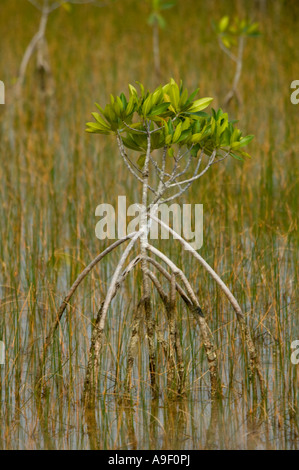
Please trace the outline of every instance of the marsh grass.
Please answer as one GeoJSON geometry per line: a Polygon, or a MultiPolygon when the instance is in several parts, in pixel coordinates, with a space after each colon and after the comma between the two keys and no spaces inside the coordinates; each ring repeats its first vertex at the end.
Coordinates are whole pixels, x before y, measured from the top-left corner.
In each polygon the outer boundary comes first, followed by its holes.
{"type": "MultiPolygon", "coordinates": [[[[299,448],[298,411],[299,366],[290,363],[291,341],[299,339],[298,270],[298,108],[290,103],[290,83],[299,76],[299,53],[295,43],[299,13],[295,2],[272,2],[265,16],[248,1],[178,2],[178,6],[169,11],[167,30],[161,33],[162,74],[166,80],[171,76],[183,79],[189,88],[200,86],[201,96],[215,96],[215,107],[220,106],[234,72],[221,53],[206,19],[232,13],[232,4],[236,3],[239,16],[250,10],[260,22],[263,36],[246,47],[243,76],[240,84],[244,101],[242,110],[231,104],[230,112],[240,119],[240,127],[257,136],[251,147],[252,160],[242,163],[231,161],[211,171],[187,196],[189,202],[204,204],[204,244],[200,252],[227,283],[245,311],[262,359],[268,393],[266,403],[258,407],[245,371],[248,366],[232,309],[211,278],[188,255],[184,261],[185,272],[198,295],[218,348],[223,394],[222,400],[211,403],[208,385],[208,369],[197,327],[180,302],[178,308],[186,377],[186,399],[169,402],[166,395],[167,379],[161,347],[157,344],[161,393],[158,401],[151,401],[145,334],[143,330],[134,369],[131,401],[123,400],[120,391],[125,378],[127,346],[130,338],[132,313],[141,295],[140,274],[129,277],[110,308],[101,360],[98,406],[88,420],[80,405],[92,324],[120,254],[116,252],[95,268],[74,296],[48,354],[42,400],[35,396],[34,385],[45,337],[65,292],[88,262],[108,244],[95,238],[95,207],[102,202],[116,203],[117,195],[127,194],[129,204],[138,200],[138,190],[126,173],[115,146],[109,140],[85,135],[84,128],[94,101],[103,102],[110,92],[116,93],[137,79],[151,87],[154,81],[151,53],[151,30],[146,25],[146,7],[143,2],[116,2],[114,8],[98,9],[87,6],[74,8],[70,16],[62,10],[55,12],[50,20],[47,36],[55,86],[55,98],[51,100],[38,92],[33,63],[29,67],[21,103],[13,103],[13,86],[23,51],[35,31],[39,16],[28,3],[18,0],[1,0],[1,78],[7,85],[7,104],[1,108],[0,153],[0,338],[6,344],[6,363],[0,366],[0,388],[1,406],[0,447],[5,448],[129,448],[178,449],[219,448],[299,448]]],[[[178,265],[182,266],[182,251],[175,241],[161,241],[164,250],[178,265]]],[[[165,316],[157,296],[153,293],[156,321],[165,324],[165,316]]]]}

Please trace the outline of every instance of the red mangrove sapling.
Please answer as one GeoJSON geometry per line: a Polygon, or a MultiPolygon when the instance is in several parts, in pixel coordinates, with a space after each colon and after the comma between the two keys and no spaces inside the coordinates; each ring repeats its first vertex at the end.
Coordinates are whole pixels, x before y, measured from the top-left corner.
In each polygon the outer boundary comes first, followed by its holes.
{"type": "Polygon", "coordinates": [[[217,355],[213,335],[202,312],[198,298],[183,269],[178,266],[167,256],[149,242],[150,225],[153,220],[174,236],[175,242],[184,246],[183,257],[193,256],[215,281],[226,296],[234,309],[244,343],[248,349],[250,368],[250,376],[254,381],[257,376],[262,395],[265,391],[261,368],[252,336],[239,303],[227,286],[213,269],[185,239],[157,216],[159,205],[179,198],[206,173],[215,165],[230,157],[241,160],[249,156],[243,149],[253,139],[252,135],[245,136],[221,109],[209,112],[203,111],[213,102],[211,97],[197,98],[198,89],[191,93],[171,79],[169,83],[150,92],[145,90],[143,85],[139,82],[139,91],[129,84],[129,95],[111,96],[110,101],[104,108],[97,104],[98,112],[93,112],[94,122],[87,123],[87,132],[111,136],[116,139],[120,156],[131,175],[140,185],[142,202],[139,229],[118,240],[102,252],[89,264],[75,281],[57,312],[57,317],[46,339],[43,358],[72,296],[79,285],[97,263],[119,246],[126,244],[119,259],[105,297],[100,306],[93,330],[84,387],[84,399],[86,404],[94,402],[99,373],[99,362],[106,320],[110,305],[119,288],[129,274],[140,268],[142,277],[142,295],[133,314],[131,336],[128,349],[126,378],[125,383],[126,391],[130,392],[132,369],[139,339],[140,323],[145,323],[149,361],[149,371],[152,393],[157,396],[159,388],[157,377],[157,368],[155,340],[159,341],[167,359],[168,387],[169,394],[183,394],[185,377],[181,339],[179,334],[176,307],[178,294],[198,324],[209,367],[211,395],[217,394],[220,386],[217,365],[217,355]],[[167,341],[163,335],[153,317],[152,295],[153,289],[157,291],[163,305],[169,333],[167,341]],[[131,256],[133,249],[138,247],[137,255],[131,256]]]}

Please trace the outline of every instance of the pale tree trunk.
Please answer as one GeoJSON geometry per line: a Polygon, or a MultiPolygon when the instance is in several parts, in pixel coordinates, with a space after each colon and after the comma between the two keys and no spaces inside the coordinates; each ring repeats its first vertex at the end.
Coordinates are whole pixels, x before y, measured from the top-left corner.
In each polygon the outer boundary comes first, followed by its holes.
{"type": "Polygon", "coordinates": [[[238,54],[236,58],[235,59],[236,65],[236,69],[234,78],[231,90],[228,92],[224,100],[224,105],[228,105],[233,98],[235,96],[239,104],[242,104],[242,99],[240,93],[238,89],[238,85],[240,80],[242,70],[243,62],[243,55],[245,38],[244,37],[240,37],[239,41],[238,54]]]}
{"type": "Polygon", "coordinates": [[[159,30],[159,25],[157,21],[155,21],[153,25],[152,31],[153,35],[153,51],[154,63],[155,77],[157,81],[158,82],[159,82],[161,77],[160,60],[160,51],[159,30]]]}
{"type": "MultiPolygon", "coordinates": [[[[41,50],[45,48],[45,33],[49,15],[49,11],[47,7],[47,2],[45,2],[42,12],[38,30],[36,34],[32,38],[30,42],[27,47],[22,59],[16,84],[15,92],[17,98],[20,98],[21,96],[23,86],[28,65],[31,58],[34,53],[39,46],[39,62],[42,63],[45,68],[45,61],[44,52],[41,50]]],[[[46,66],[47,71],[50,71],[48,62],[46,66]]]]}
{"type": "Polygon", "coordinates": [[[154,324],[150,296],[150,289],[149,280],[147,274],[147,261],[146,261],[148,238],[148,215],[147,213],[148,197],[149,164],[151,151],[151,143],[149,129],[149,123],[148,125],[147,150],[144,166],[142,173],[143,184],[142,193],[142,204],[141,221],[140,226],[141,230],[140,243],[142,260],[141,261],[143,295],[143,298],[147,336],[149,351],[149,368],[152,391],[154,395],[157,393],[156,366],[156,356],[154,338],[154,324]]]}

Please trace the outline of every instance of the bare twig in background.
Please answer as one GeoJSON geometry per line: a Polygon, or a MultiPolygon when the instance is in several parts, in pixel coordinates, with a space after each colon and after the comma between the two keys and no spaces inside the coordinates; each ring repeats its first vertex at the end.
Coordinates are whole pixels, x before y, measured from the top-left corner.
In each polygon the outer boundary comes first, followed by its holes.
{"type": "Polygon", "coordinates": [[[33,37],[27,47],[23,56],[20,67],[17,81],[15,90],[17,98],[20,98],[23,85],[25,78],[27,67],[32,56],[40,43],[43,43],[43,47],[40,47],[39,52],[40,52],[39,61],[41,63],[47,64],[46,67],[48,73],[50,73],[50,67],[48,63],[44,57],[42,57],[42,49],[46,50],[45,49],[45,43],[46,41],[45,36],[46,28],[48,20],[49,12],[47,4],[49,3],[45,0],[42,9],[40,10],[42,13],[37,33],[33,37]]]}
{"type": "MultiPolygon", "coordinates": [[[[37,63],[36,67],[40,77],[40,87],[42,91],[46,91],[51,95],[53,91],[53,81],[48,53],[48,49],[46,37],[46,31],[49,15],[58,8],[62,7],[65,2],[59,1],[44,0],[40,2],[37,0],[28,0],[35,8],[41,12],[41,16],[37,32],[33,36],[26,49],[22,58],[15,87],[15,93],[18,100],[21,96],[22,90],[25,79],[27,68],[31,58],[36,51],[37,53],[37,63]],[[46,80],[49,80],[48,90],[46,90],[46,80]]],[[[102,2],[95,0],[68,0],[67,4],[73,4],[82,5],[91,4],[98,7],[108,6],[109,2],[102,2]]]]}
{"type": "Polygon", "coordinates": [[[243,62],[243,55],[245,39],[242,35],[239,39],[238,52],[237,56],[234,56],[223,44],[220,39],[219,43],[222,49],[236,64],[236,68],[232,86],[231,90],[229,91],[224,99],[224,106],[228,105],[234,96],[235,96],[240,105],[242,101],[240,94],[238,90],[238,86],[240,79],[242,70],[243,62]]]}

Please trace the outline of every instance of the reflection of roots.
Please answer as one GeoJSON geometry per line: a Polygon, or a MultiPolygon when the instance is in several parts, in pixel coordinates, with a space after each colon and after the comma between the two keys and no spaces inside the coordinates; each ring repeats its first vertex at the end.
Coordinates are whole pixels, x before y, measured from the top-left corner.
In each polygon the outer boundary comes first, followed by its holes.
{"type": "MultiPolygon", "coordinates": [[[[105,256],[125,241],[131,239],[124,251],[116,268],[105,299],[100,308],[93,329],[86,373],[83,397],[86,405],[94,404],[98,382],[99,364],[104,326],[107,312],[112,301],[121,285],[131,271],[135,269],[142,260],[146,263],[146,269],[143,273],[152,283],[156,289],[164,305],[166,319],[168,327],[168,335],[167,340],[158,326],[154,324],[150,299],[142,297],[133,315],[132,330],[128,348],[125,390],[129,394],[132,384],[132,372],[140,337],[140,328],[141,322],[144,318],[149,352],[149,369],[153,396],[157,396],[158,392],[156,359],[154,335],[156,334],[157,339],[164,353],[167,366],[167,393],[170,398],[184,395],[185,385],[185,373],[181,340],[179,332],[176,305],[176,294],[178,293],[199,326],[201,337],[208,361],[211,385],[211,395],[216,396],[220,391],[220,385],[217,367],[217,358],[213,335],[202,314],[199,302],[192,288],[183,271],[176,266],[167,256],[151,245],[147,243],[146,248],[148,255],[144,256],[139,255],[132,260],[124,267],[130,252],[141,235],[141,231],[129,235],[113,244],[96,257],[84,270],[75,282],[58,310],[57,317],[47,337],[44,348],[40,371],[38,377],[38,385],[42,387],[42,371],[45,363],[47,351],[67,305],[78,286],[98,262],[105,256]],[[150,267],[151,265],[169,285],[169,293],[166,292],[155,273],[150,267]],[[167,271],[156,258],[163,262],[171,272],[167,271]]],[[[243,340],[249,353],[250,363],[250,375],[253,380],[257,375],[262,395],[265,394],[264,383],[256,349],[251,337],[251,333],[241,310],[232,294],[220,278],[195,250],[189,250],[213,277],[229,299],[235,309],[243,340]]],[[[185,248],[191,246],[176,233],[177,238],[185,248]]],[[[168,228],[169,232],[174,233],[172,229],[168,228]]],[[[167,227],[162,221],[163,228],[167,227]]]]}

